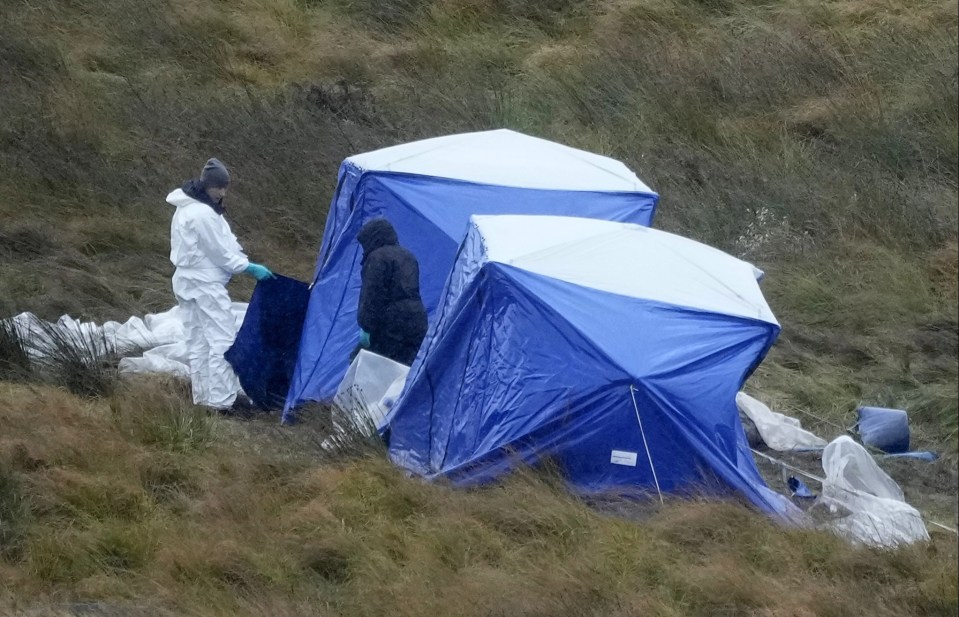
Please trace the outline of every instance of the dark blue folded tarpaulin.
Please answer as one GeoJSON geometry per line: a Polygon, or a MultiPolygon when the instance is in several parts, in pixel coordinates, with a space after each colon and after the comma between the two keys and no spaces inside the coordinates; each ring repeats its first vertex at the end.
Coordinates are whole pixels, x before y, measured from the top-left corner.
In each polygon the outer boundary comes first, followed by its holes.
{"type": "Polygon", "coordinates": [[[288,391],[292,373],[296,360],[303,323],[309,298],[309,289],[306,283],[282,276],[260,282],[256,285],[243,323],[232,347],[224,354],[236,373],[245,392],[257,406],[263,409],[278,409],[282,407],[288,391]]]}

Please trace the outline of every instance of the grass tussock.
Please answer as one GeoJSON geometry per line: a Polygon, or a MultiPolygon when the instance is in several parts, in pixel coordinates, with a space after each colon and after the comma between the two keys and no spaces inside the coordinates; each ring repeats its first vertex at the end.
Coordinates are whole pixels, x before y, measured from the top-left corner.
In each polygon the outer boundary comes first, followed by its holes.
{"type": "Polygon", "coordinates": [[[385,457],[387,449],[386,443],[377,430],[377,423],[374,410],[370,409],[359,392],[351,391],[335,404],[320,412],[328,415],[329,434],[319,445],[319,449],[324,453],[323,458],[329,462],[345,461],[357,458],[376,457],[385,457]]]}
{"type": "Polygon", "coordinates": [[[105,332],[94,329],[64,327],[54,322],[37,322],[37,332],[29,344],[35,348],[38,371],[48,380],[79,396],[92,397],[102,397],[110,395],[118,383],[117,365],[121,354],[114,340],[105,332]]]}
{"type": "Polygon", "coordinates": [[[215,421],[206,410],[192,405],[189,383],[172,378],[133,378],[125,381],[108,403],[117,427],[136,441],[146,446],[167,450],[174,453],[201,450],[212,442],[215,431],[215,421]]]}
{"type": "Polygon", "coordinates": [[[28,319],[10,317],[0,320],[0,381],[47,383],[62,387],[77,395],[91,398],[108,396],[113,392],[118,382],[117,364],[124,350],[118,349],[115,341],[107,333],[85,324],[66,324],[43,321],[32,317],[28,319]]]}
{"type": "Polygon", "coordinates": [[[22,330],[12,319],[1,319],[0,324],[0,380],[16,382],[30,380],[33,368],[31,364],[22,330]]]}

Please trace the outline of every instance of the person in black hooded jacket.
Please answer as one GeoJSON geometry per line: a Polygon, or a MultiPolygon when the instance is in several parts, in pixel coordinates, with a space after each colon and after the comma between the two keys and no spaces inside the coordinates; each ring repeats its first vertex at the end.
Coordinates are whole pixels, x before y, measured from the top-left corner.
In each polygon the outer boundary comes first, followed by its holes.
{"type": "Polygon", "coordinates": [[[408,250],[399,245],[396,231],[386,219],[379,218],[366,223],[360,231],[357,238],[363,249],[360,296],[358,310],[358,322],[360,327],[368,336],[368,350],[408,366],[412,364],[427,331],[427,315],[420,294],[418,261],[408,250]]]}

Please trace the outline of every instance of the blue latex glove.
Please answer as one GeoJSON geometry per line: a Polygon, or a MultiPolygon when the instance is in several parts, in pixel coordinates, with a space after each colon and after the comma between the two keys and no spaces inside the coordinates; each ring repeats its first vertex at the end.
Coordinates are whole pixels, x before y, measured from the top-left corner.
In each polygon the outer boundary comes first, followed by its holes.
{"type": "Polygon", "coordinates": [[[361,347],[366,348],[370,348],[370,334],[364,330],[360,329],[360,338],[359,343],[361,347]]]}
{"type": "Polygon", "coordinates": [[[260,264],[254,263],[251,262],[245,270],[245,272],[253,276],[258,281],[275,278],[275,275],[266,267],[260,264]]]}

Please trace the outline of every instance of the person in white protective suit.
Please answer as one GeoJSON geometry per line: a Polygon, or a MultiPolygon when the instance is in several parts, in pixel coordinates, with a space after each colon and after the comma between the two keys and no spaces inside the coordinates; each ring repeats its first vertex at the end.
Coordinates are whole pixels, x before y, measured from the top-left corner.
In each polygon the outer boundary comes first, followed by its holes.
{"type": "Polygon", "coordinates": [[[226,285],[234,274],[247,273],[262,281],[275,275],[265,266],[250,262],[232,231],[225,217],[224,199],[230,182],[229,170],[218,160],[212,157],[204,166],[199,178],[188,181],[167,196],[167,202],[176,207],[171,226],[171,248],[170,259],[176,268],[172,281],[173,290],[179,305],[184,324],[189,360],[193,400],[195,404],[221,410],[249,410],[249,403],[244,397],[239,400],[240,382],[223,355],[234,342],[237,330],[226,285]]]}

